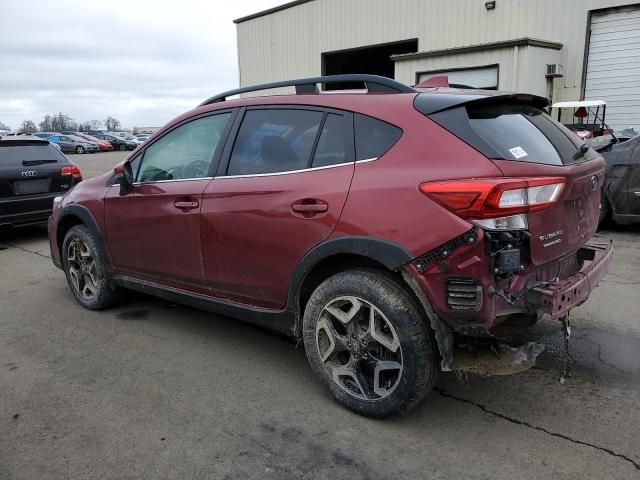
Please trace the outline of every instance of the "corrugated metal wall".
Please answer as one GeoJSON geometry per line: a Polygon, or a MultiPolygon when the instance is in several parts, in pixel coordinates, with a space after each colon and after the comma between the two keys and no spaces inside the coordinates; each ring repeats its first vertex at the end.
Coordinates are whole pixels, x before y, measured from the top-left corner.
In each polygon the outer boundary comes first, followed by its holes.
{"type": "MultiPolygon", "coordinates": [[[[418,38],[420,51],[434,50],[529,37],[563,43],[563,49],[557,53],[557,61],[565,66],[565,78],[556,81],[557,98],[577,98],[580,94],[588,10],[631,4],[635,2],[620,0],[498,0],[496,9],[488,12],[484,6],[485,0],[315,0],[298,6],[237,24],[240,79],[242,86],[265,82],[321,74],[321,53],[414,38],[418,38]]],[[[513,57],[513,51],[493,51],[485,58],[483,53],[470,54],[469,61],[495,63],[496,56],[504,59],[500,69],[501,88],[512,89],[509,56],[513,57]]],[[[519,62],[517,76],[526,86],[544,84],[544,72],[519,62]]],[[[539,60],[548,52],[529,52],[539,60]]],[[[464,55],[454,61],[463,66],[464,55]]],[[[450,64],[442,64],[438,67],[451,68],[450,64]]]]}

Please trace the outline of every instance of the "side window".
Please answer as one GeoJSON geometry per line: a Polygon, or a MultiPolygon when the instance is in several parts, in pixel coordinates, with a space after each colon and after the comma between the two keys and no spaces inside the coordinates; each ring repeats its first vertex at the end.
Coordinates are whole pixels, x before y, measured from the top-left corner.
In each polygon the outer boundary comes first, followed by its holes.
{"type": "Polygon", "coordinates": [[[129,162],[131,165],[134,178],[137,178],[138,171],[140,166],[143,155],[143,153],[139,154],[133,159],[129,162]]]}
{"type": "Polygon", "coordinates": [[[247,110],[240,128],[232,152],[227,173],[229,175],[242,175],[272,173],[304,169],[309,167],[311,154],[322,118],[325,114],[319,111],[276,109],[247,110]]]}
{"type": "Polygon", "coordinates": [[[377,158],[384,154],[398,141],[402,134],[402,130],[395,126],[374,118],[358,114],[356,114],[354,121],[355,138],[356,148],[356,160],[361,160],[377,158]]]}
{"type": "Polygon", "coordinates": [[[324,123],[322,131],[319,138],[312,163],[312,167],[317,167],[334,165],[347,162],[347,156],[345,146],[344,124],[343,117],[339,115],[330,113],[328,114],[324,123]]]}
{"type": "Polygon", "coordinates": [[[231,115],[229,112],[197,119],[176,128],[165,135],[148,147],[145,151],[138,175],[137,180],[142,183],[149,182],[186,179],[191,179],[207,177],[215,151],[231,115]]]}

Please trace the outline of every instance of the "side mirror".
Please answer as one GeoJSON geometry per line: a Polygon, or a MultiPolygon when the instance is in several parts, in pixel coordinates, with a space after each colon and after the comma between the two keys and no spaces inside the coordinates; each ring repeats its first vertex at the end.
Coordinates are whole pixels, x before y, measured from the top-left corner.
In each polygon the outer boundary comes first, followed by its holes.
{"type": "Polygon", "coordinates": [[[130,162],[125,162],[122,164],[118,165],[114,168],[114,172],[117,176],[117,182],[120,186],[120,196],[126,195],[130,193],[134,190],[133,185],[134,181],[134,177],[132,167],[130,162]]]}

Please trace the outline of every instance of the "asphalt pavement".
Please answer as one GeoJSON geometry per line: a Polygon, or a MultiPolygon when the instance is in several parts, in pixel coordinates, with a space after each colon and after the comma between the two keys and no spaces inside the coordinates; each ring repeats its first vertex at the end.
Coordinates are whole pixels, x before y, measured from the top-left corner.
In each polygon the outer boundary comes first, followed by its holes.
{"type": "MultiPolygon", "coordinates": [[[[132,293],[123,305],[99,313],[83,309],[71,295],[62,272],[51,264],[45,227],[13,230],[0,236],[0,479],[240,479],[247,478],[300,479],[625,479],[640,478],[640,228],[617,228],[598,233],[600,238],[613,238],[616,250],[610,272],[585,304],[574,310],[572,349],[575,360],[572,377],[562,386],[558,381],[562,366],[562,338],[559,324],[543,321],[532,329],[531,337],[540,337],[546,348],[533,369],[518,375],[488,378],[443,374],[436,390],[421,405],[402,417],[373,421],[353,414],[335,403],[313,378],[303,351],[291,342],[241,322],[132,293]]],[[[72,156],[87,178],[110,169],[125,155],[118,153],[72,156]]]]}

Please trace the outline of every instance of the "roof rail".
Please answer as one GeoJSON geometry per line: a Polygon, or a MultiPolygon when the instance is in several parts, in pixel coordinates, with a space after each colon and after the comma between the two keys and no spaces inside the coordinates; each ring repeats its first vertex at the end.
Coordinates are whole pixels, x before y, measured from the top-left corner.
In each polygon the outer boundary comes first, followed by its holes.
{"type": "Polygon", "coordinates": [[[361,74],[344,74],[342,75],[336,75],[316,77],[268,83],[227,91],[214,96],[202,102],[199,106],[203,106],[214,103],[225,101],[227,97],[234,95],[276,88],[296,86],[296,94],[315,94],[320,93],[316,84],[327,84],[349,82],[359,82],[364,83],[369,93],[416,93],[416,90],[406,85],[389,78],[375,75],[361,74]]]}

